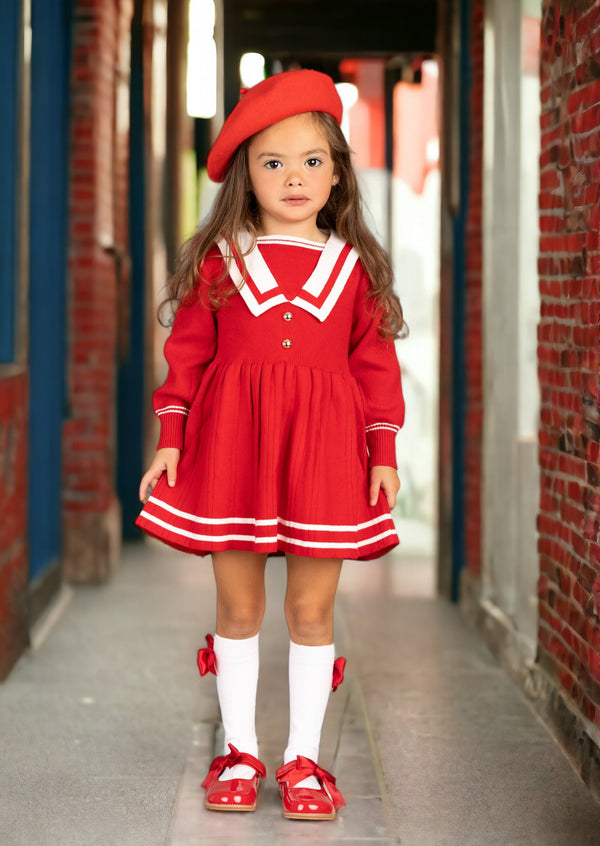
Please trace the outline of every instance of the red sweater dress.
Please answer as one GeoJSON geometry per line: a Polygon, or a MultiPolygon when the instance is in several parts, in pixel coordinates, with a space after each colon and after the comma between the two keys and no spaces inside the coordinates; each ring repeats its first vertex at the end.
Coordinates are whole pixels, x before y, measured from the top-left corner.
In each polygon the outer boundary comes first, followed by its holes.
{"type": "MultiPolygon", "coordinates": [[[[378,557],[399,543],[384,493],[373,508],[368,501],[369,465],[396,466],[395,436],[405,417],[400,372],[393,341],[381,337],[367,307],[368,279],[355,250],[332,232],[325,244],[292,237],[261,236],[246,260],[248,274],[244,283],[240,262],[229,261],[229,280],[239,289],[219,311],[208,309],[200,293],[191,304],[180,304],[164,352],[170,368],[165,382],[154,394],[153,407],[161,422],[160,446],[181,448],[176,485],[170,488],[164,472],[136,521],[138,527],[176,548],[202,555],[218,550],[237,549],[265,553],[289,552],[310,557],[366,559],[378,557]]],[[[218,244],[205,261],[200,286],[222,274],[226,245],[218,244]]]]}

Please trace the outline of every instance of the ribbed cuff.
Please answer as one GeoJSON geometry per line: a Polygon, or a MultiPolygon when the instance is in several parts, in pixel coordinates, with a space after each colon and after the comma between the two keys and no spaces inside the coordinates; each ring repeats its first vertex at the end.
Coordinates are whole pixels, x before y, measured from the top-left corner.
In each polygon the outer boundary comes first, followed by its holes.
{"type": "Polygon", "coordinates": [[[382,428],[380,429],[370,429],[366,434],[369,457],[369,467],[379,465],[397,468],[396,453],[395,444],[396,432],[389,429],[382,428]]]}
{"type": "Polygon", "coordinates": [[[160,438],[156,449],[167,448],[172,448],[183,449],[185,425],[187,416],[180,413],[163,413],[160,418],[161,428],[160,438]]]}

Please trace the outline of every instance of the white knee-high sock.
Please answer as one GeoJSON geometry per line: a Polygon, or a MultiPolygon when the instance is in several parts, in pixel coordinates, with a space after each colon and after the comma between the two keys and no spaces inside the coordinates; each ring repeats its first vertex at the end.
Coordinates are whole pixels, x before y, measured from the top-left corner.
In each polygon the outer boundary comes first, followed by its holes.
{"type": "MultiPolygon", "coordinates": [[[[284,754],[284,764],[293,760],[299,755],[318,761],[321,731],[332,685],[333,669],[335,649],[333,644],[321,646],[305,646],[290,641],[289,664],[290,730],[287,747],[284,754]]],[[[297,786],[319,788],[318,782],[314,776],[300,782],[297,786]]]]}
{"type": "MultiPolygon", "coordinates": [[[[225,737],[224,744],[224,755],[230,752],[228,744],[232,743],[240,752],[246,752],[258,758],[255,718],[256,695],[259,669],[259,634],[250,638],[240,640],[225,638],[218,635],[214,636],[214,646],[217,674],[216,679],[218,696],[225,737]]],[[[244,765],[237,765],[222,772],[220,780],[236,778],[252,778],[255,774],[254,768],[244,765]]]]}

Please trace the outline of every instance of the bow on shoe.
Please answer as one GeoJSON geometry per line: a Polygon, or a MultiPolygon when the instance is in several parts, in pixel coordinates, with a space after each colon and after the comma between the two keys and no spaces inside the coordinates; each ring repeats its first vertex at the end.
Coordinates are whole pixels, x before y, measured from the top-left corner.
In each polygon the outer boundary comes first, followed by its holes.
{"type": "Polygon", "coordinates": [[[230,743],[229,745],[230,753],[227,755],[219,756],[213,760],[206,778],[201,786],[208,789],[219,777],[224,770],[239,764],[243,764],[253,767],[256,771],[257,775],[264,778],[266,775],[266,769],[263,763],[256,758],[248,753],[239,752],[237,748],[230,743]]]}
{"type": "Polygon", "coordinates": [[[336,810],[346,804],[341,793],[336,786],[336,778],[312,760],[299,754],[296,759],[284,765],[277,770],[276,776],[277,782],[286,782],[291,789],[301,781],[310,776],[316,776],[325,788],[331,799],[336,810]]]}
{"type": "Polygon", "coordinates": [[[344,678],[344,671],[346,663],[346,659],[344,657],[340,657],[335,660],[333,667],[332,691],[336,691],[339,685],[343,682],[344,678]]]}
{"type": "Polygon", "coordinates": [[[214,639],[211,634],[207,634],[206,637],[207,647],[200,649],[197,655],[197,661],[200,675],[203,676],[210,672],[216,675],[217,674],[216,665],[216,656],[213,648],[214,644],[214,639]]]}

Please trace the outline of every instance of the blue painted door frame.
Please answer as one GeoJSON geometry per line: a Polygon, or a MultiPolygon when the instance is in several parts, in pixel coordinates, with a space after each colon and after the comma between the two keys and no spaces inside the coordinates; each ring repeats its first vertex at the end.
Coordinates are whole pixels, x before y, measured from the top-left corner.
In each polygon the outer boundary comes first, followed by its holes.
{"type": "Polygon", "coordinates": [[[29,362],[30,366],[29,499],[30,582],[35,582],[61,558],[61,501],[62,425],[65,412],[65,377],[66,355],[65,328],[67,261],[69,111],[69,78],[71,43],[71,0],[32,0],[31,121],[30,156],[30,233],[29,362]]]}
{"type": "Polygon", "coordinates": [[[142,533],[133,523],[141,507],[138,497],[139,482],[143,472],[144,386],[145,253],[146,247],[145,224],[146,211],[144,121],[144,66],[143,1],[135,0],[131,34],[130,121],[130,180],[129,203],[129,233],[131,264],[130,295],[130,321],[127,346],[118,373],[117,424],[117,489],[122,511],[123,537],[128,538],[141,537],[142,533]]]}
{"type": "Polygon", "coordinates": [[[18,106],[19,88],[18,83],[19,51],[22,9],[21,1],[4,4],[2,12],[3,21],[0,30],[0,111],[2,118],[0,125],[0,230],[2,234],[0,241],[0,362],[11,363],[14,359],[15,300],[16,276],[16,252],[17,238],[15,213],[18,167],[18,106]]]}
{"type": "Polygon", "coordinates": [[[452,439],[452,553],[451,598],[455,601],[459,599],[460,579],[465,560],[465,530],[464,485],[466,393],[465,319],[466,297],[466,265],[465,242],[470,184],[469,175],[470,119],[470,102],[472,82],[472,74],[470,48],[473,0],[460,0],[460,60],[459,115],[460,135],[459,162],[460,204],[454,223],[452,322],[453,326],[453,394],[452,439]]]}

